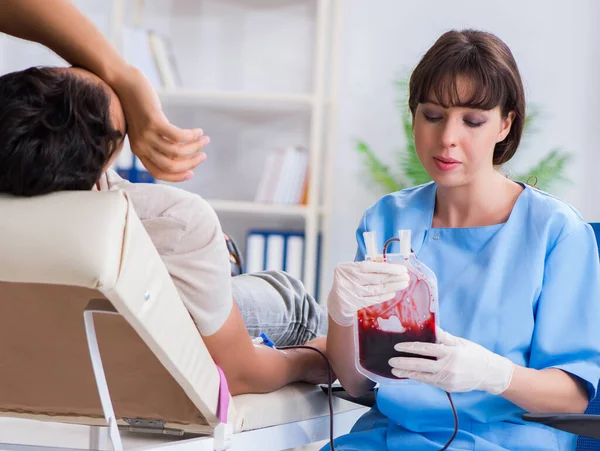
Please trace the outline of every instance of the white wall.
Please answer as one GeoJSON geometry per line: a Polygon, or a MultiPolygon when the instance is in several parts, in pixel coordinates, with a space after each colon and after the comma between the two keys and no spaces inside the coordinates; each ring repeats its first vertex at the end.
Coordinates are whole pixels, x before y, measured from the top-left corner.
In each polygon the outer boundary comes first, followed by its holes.
{"type": "MultiPolygon", "coordinates": [[[[474,27],[496,33],[511,47],[521,70],[529,101],[542,109],[544,117],[538,122],[539,131],[516,156],[515,163],[520,169],[527,168],[551,148],[558,147],[573,153],[574,159],[568,174],[574,184],[558,189],[557,194],[575,206],[587,220],[600,220],[600,206],[595,199],[600,190],[596,159],[597,145],[600,140],[600,89],[597,82],[600,78],[600,31],[593,24],[600,15],[600,3],[595,0],[554,1],[538,0],[492,2],[477,0],[342,0],[342,34],[338,89],[339,113],[336,126],[336,135],[331,248],[326,274],[331,274],[336,263],[353,258],[355,247],[354,231],[362,212],[382,194],[369,189],[360,177],[360,161],[353,147],[354,139],[364,139],[387,162],[393,161],[394,151],[403,144],[393,81],[408,72],[440,34],[450,28],[474,27]]],[[[227,47],[233,32],[239,37],[245,36],[244,24],[236,25],[237,9],[247,8],[246,1],[261,5],[259,0],[203,1],[200,6],[187,0],[173,1],[178,27],[160,20],[160,11],[166,4],[147,3],[155,12],[153,26],[174,32],[176,39],[191,36],[177,51],[179,61],[191,54],[184,76],[188,84],[235,89],[284,89],[278,83],[262,84],[261,67],[276,70],[277,80],[292,80],[286,89],[300,92],[310,88],[310,46],[312,5],[306,0],[288,0],[281,3],[281,10],[273,12],[273,2],[252,18],[264,31],[231,48],[227,47]],[[291,29],[282,30],[284,39],[272,40],[268,31],[279,26],[281,13],[291,29]],[[187,16],[204,17],[201,27],[184,21],[187,16]],[[218,42],[210,44],[206,28],[218,33],[218,42]],[[212,19],[218,15],[232,18],[222,26],[212,19]],[[278,50],[283,56],[276,63],[266,58],[278,50]],[[242,62],[247,71],[237,78],[242,62]],[[221,73],[211,67],[221,63],[221,73]],[[306,38],[296,42],[298,32],[306,38]]],[[[233,140],[247,142],[258,148],[254,138],[269,129],[268,117],[262,122],[245,116],[227,119],[242,124],[239,133],[219,139],[221,114],[193,116],[184,111],[172,116],[178,125],[211,127],[217,135],[207,150],[215,161],[224,158],[233,140]]],[[[0,72],[19,69],[35,64],[61,64],[60,60],[38,46],[0,38],[0,72]]],[[[76,4],[107,34],[109,30],[111,1],[75,0],[76,4]]],[[[296,124],[291,134],[306,135],[306,118],[289,117],[286,127],[296,124]]],[[[211,164],[207,163],[196,176],[209,184],[218,183],[210,178],[211,164]]],[[[235,183],[233,176],[226,182],[235,183]]]]}
{"type": "Polygon", "coordinates": [[[596,200],[600,191],[597,156],[600,139],[600,32],[594,23],[600,15],[600,3],[594,0],[558,1],[536,0],[505,0],[501,2],[474,0],[428,0],[410,1],[382,0],[344,0],[339,92],[339,108],[335,157],[333,229],[329,267],[333,268],[336,263],[353,258],[355,250],[355,227],[365,209],[379,198],[380,194],[368,189],[360,179],[361,165],[353,146],[354,139],[364,139],[385,161],[392,162],[395,150],[404,144],[395,103],[396,93],[391,82],[416,65],[420,57],[445,30],[472,27],[495,33],[509,45],[519,65],[524,82],[528,101],[539,106],[545,116],[538,121],[539,131],[515,157],[517,169],[525,169],[554,146],[572,152],[574,160],[567,173],[574,183],[556,190],[556,194],[574,205],[587,220],[600,220],[600,203],[596,200]]]}
{"type": "MultiPolygon", "coordinates": [[[[36,65],[66,66],[65,62],[48,49],[40,45],[8,36],[0,34],[0,74],[23,69],[36,65]]],[[[86,0],[73,0],[73,2],[100,30],[108,36],[110,29],[110,10],[112,2],[108,1],[86,0]]]]}

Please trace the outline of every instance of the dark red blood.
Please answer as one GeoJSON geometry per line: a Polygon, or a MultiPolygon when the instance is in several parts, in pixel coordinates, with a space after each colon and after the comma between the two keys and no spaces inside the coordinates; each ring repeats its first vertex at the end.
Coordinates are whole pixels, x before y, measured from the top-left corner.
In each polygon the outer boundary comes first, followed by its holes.
{"type": "Polygon", "coordinates": [[[409,353],[399,352],[394,349],[395,345],[402,342],[427,342],[436,343],[435,324],[435,318],[432,312],[430,319],[424,323],[422,328],[411,329],[401,333],[381,331],[377,328],[373,327],[359,325],[358,335],[359,347],[359,358],[361,366],[372,373],[388,378],[398,379],[391,372],[391,368],[388,362],[391,357],[418,357],[436,360],[432,357],[427,357],[409,353]]]}
{"type": "Polygon", "coordinates": [[[431,299],[430,291],[425,280],[418,278],[414,273],[410,273],[410,282],[408,288],[397,293],[394,299],[358,311],[358,329],[359,361],[361,366],[372,373],[388,378],[397,379],[391,372],[391,368],[388,362],[391,357],[417,357],[435,360],[435,358],[399,352],[394,349],[395,345],[402,342],[436,342],[435,325],[435,315],[430,311],[429,306],[431,299]],[[406,330],[401,333],[380,330],[378,323],[378,317],[386,320],[395,315],[406,330]]]}

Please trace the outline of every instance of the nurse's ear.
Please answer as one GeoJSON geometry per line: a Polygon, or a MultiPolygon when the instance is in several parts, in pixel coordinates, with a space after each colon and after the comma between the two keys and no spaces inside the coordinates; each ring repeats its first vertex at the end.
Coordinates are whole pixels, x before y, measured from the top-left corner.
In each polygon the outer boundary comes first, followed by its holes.
{"type": "Polygon", "coordinates": [[[498,134],[496,143],[501,142],[507,137],[510,132],[513,121],[515,117],[515,111],[510,111],[501,121],[501,128],[498,134]]]}

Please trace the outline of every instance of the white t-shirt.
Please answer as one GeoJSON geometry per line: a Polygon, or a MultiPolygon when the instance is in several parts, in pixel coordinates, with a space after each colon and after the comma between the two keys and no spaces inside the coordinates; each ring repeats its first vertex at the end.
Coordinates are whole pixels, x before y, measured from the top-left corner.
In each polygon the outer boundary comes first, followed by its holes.
{"type": "Polygon", "coordinates": [[[109,170],[99,180],[99,190],[121,189],[127,192],[137,214],[155,246],[175,284],[177,289],[201,334],[205,336],[211,335],[219,330],[231,312],[233,301],[232,297],[229,255],[218,218],[211,206],[200,196],[171,186],[160,184],[131,183],[121,178],[116,172],[109,170]]]}

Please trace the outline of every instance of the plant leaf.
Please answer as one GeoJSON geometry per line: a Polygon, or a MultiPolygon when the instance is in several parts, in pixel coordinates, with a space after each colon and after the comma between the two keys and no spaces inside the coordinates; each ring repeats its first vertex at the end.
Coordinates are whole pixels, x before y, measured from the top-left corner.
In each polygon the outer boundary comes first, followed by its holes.
{"type": "Polygon", "coordinates": [[[414,137],[412,131],[412,123],[410,115],[405,115],[403,121],[407,145],[405,150],[401,154],[400,166],[406,181],[410,183],[410,186],[420,185],[431,181],[431,178],[422,165],[416,153],[416,149],[414,141],[414,137]]]}
{"type": "MultiPolygon", "coordinates": [[[[408,106],[406,98],[406,90],[404,93],[404,101],[400,100],[397,103],[402,123],[403,130],[406,143],[406,149],[397,151],[399,158],[399,164],[406,182],[410,186],[414,186],[423,184],[432,180],[429,175],[425,170],[417,156],[412,125],[412,115],[408,106]]],[[[397,81],[396,86],[407,89],[407,82],[403,81],[397,81]]]]}
{"type": "Polygon", "coordinates": [[[537,122],[540,116],[540,112],[539,108],[535,105],[528,105],[527,111],[524,123],[523,134],[524,136],[533,134],[539,131],[537,124],[537,122]]]}
{"type": "Polygon", "coordinates": [[[556,184],[562,183],[571,181],[564,175],[565,167],[572,158],[570,153],[562,152],[558,149],[553,149],[534,166],[524,173],[515,176],[515,179],[522,182],[533,184],[543,191],[551,191],[556,184]]]}
{"type": "Polygon", "coordinates": [[[356,144],[356,150],[363,156],[363,160],[365,164],[365,177],[376,185],[378,189],[384,189],[386,193],[398,191],[403,189],[406,187],[398,177],[394,177],[390,170],[389,166],[383,164],[366,143],[362,141],[358,141],[356,144]]]}

